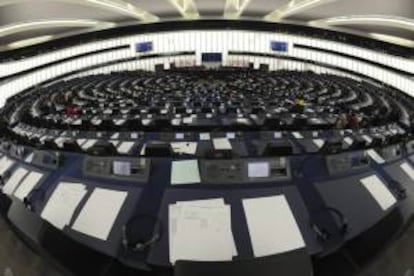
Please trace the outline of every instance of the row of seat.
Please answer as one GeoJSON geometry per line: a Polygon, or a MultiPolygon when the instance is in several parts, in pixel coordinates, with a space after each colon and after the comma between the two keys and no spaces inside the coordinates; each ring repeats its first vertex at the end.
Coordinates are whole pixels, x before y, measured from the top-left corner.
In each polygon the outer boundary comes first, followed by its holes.
{"type": "Polygon", "coordinates": [[[375,86],[367,82],[361,82],[348,78],[325,74],[320,75],[310,72],[287,71],[229,70],[208,71],[200,70],[181,70],[158,73],[141,71],[94,75],[57,83],[47,87],[33,89],[28,96],[19,98],[9,114],[16,121],[21,121],[39,127],[86,130],[90,129],[101,130],[113,129],[126,131],[131,130],[170,130],[188,128],[206,128],[249,129],[260,128],[313,129],[332,128],[340,115],[351,110],[362,119],[362,126],[379,126],[394,122],[400,122],[406,125],[410,125],[410,108],[412,104],[406,97],[403,102],[396,99],[396,93],[388,88],[375,86]],[[295,101],[299,98],[303,101],[303,106],[298,106],[295,101]]]}

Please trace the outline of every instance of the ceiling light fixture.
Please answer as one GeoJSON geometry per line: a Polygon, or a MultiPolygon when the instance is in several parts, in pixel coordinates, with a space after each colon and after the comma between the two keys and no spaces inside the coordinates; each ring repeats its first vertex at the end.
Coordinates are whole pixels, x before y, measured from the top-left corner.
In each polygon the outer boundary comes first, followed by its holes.
{"type": "Polygon", "coordinates": [[[15,49],[29,46],[41,43],[52,40],[55,37],[52,35],[44,35],[46,36],[42,36],[31,38],[26,39],[13,42],[7,45],[8,48],[11,49],[15,49]]]}
{"type": "Polygon", "coordinates": [[[289,3],[279,8],[264,16],[264,19],[268,21],[278,21],[284,18],[300,12],[314,8],[321,5],[326,4],[333,2],[338,0],[304,0],[300,1],[296,0],[291,0],[289,3]]]}
{"type": "Polygon", "coordinates": [[[369,36],[375,39],[391,43],[396,44],[407,47],[411,47],[414,48],[414,41],[408,39],[395,36],[377,33],[369,33],[369,36]]]}
{"type": "Polygon", "coordinates": [[[395,16],[381,15],[351,15],[347,16],[342,16],[310,21],[309,24],[315,26],[327,26],[350,25],[369,25],[380,26],[393,27],[407,30],[414,31],[414,20],[409,18],[395,16]]]}
{"type": "MultiPolygon", "coordinates": [[[[83,0],[79,2],[85,2],[94,6],[98,6],[112,11],[115,10],[122,13],[147,22],[154,21],[158,21],[159,17],[153,14],[149,13],[149,12],[130,3],[120,0],[83,0]]],[[[70,0],[62,0],[65,1],[72,1],[70,0]]],[[[74,1],[78,2],[77,0],[74,1]]]]}
{"type": "Polygon", "coordinates": [[[239,18],[242,13],[247,6],[249,4],[250,0],[226,0],[226,2],[223,16],[226,18],[230,18],[235,19],[239,18]]]}
{"type": "Polygon", "coordinates": [[[194,0],[168,0],[179,12],[184,18],[189,19],[195,19],[199,17],[199,13],[198,11],[195,3],[194,0]]]}
{"type": "Polygon", "coordinates": [[[7,25],[0,27],[0,37],[8,36],[8,35],[30,30],[46,28],[66,27],[93,28],[97,28],[99,29],[104,28],[108,28],[116,26],[116,24],[109,22],[92,20],[76,19],[57,19],[53,20],[44,20],[23,22],[19,22],[7,25]]]}

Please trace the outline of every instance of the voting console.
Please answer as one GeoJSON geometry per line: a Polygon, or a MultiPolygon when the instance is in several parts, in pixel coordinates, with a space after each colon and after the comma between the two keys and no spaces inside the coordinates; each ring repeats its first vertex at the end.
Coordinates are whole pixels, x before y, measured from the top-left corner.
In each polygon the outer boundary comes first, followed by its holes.
{"type": "MultiPolygon", "coordinates": [[[[306,275],[303,269],[299,272],[288,266],[293,260],[312,271],[310,256],[335,254],[335,248],[351,243],[357,237],[363,237],[366,231],[385,231],[377,225],[396,214],[401,228],[414,212],[412,201],[414,174],[409,142],[406,146],[392,145],[383,149],[346,150],[333,154],[323,154],[321,159],[306,154],[282,156],[247,158],[195,158],[196,151],[184,149],[187,155],[184,159],[175,146],[175,155],[167,158],[142,156],[97,156],[74,153],[37,150],[26,147],[21,155],[10,154],[16,147],[3,147],[0,163],[0,171],[4,184],[2,191],[11,201],[7,218],[34,243],[43,243],[46,237],[39,236],[46,226],[54,228],[86,247],[117,259],[123,264],[139,269],[149,269],[148,265],[165,267],[181,266],[182,262],[216,262],[233,264],[232,268],[223,267],[224,271],[246,266],[243,262],[271,258],[281,270],[306,275]],[[312,166],[314,174],[296,175],[293,169],[301,166],[312,166]],[[122,245],[133,242],[130,232],[142,238],[131,247],[122,245]],[[309,192],[318,194],[321,198],[310,201],[307,197],[309,192]],[[121,248],[132,253],[118,255],[121,248]],[[312,162],[304,163],[309,158],[312,162]]],[[[234,150],[231,139],[215,141],[215,148],[234,150]]],[[[292,135],[293,139],[314,143],[314,135],[292,135]]],[[[211,147],[201,141],[196,147],[211,147]]]]}

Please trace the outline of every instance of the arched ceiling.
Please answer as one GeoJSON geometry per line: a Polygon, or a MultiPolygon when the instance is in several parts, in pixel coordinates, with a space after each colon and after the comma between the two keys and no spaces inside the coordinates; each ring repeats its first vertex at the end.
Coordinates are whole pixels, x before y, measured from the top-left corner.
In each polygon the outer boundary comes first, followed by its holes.
{"type": "Polygon", "coordinates": [[[308,24],[325,28],[333,28],[375,36],[377,38],[414,47],[414,0],[395,0],[391,1],[383,0],[0,0],[0,47],[18,47],[48,40],[77,31],[88,31],[133,23],[144,23],[175,19],[225,18],[230,19],[246,18],[278,22],[292,22],[302,24],[308,24]]]}

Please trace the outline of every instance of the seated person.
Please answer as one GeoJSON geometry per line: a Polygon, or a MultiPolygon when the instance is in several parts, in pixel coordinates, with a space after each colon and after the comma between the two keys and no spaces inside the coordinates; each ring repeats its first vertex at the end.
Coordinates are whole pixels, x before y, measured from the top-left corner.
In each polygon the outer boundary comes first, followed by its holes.
{"type": "Polygon", "coordinates": [[[343,129],[347,127],[348,123],[348,118],[346,113],[341,113],[338,117],[335,123],[335,128],[338,129],[343,129]]]}
{"type": "Polygon", "coordinates": [[[303,113],[306,105],[305,100],[305,98],[300,94],[294,99],[293,103],[294,105],[292,111],[298,113],[303,113]]]}
{"type": "Polygon", "coordinates": [[[66,110],[66,115],[69,116],[74,116],[80,114],[81,110],[78,106],[72,104],[68,104],[66,107],[65,112],[66,110]]]}
{"type": "Polygon", "coordinates": [[[363,119],[359,116],[353,111],[352,111],[348,113],[347,118],[348,123],[348,127],[352,129],[358,129],[362,120],[363,119]]]}

